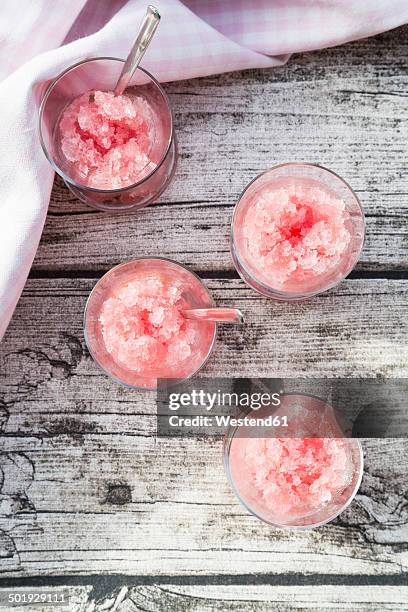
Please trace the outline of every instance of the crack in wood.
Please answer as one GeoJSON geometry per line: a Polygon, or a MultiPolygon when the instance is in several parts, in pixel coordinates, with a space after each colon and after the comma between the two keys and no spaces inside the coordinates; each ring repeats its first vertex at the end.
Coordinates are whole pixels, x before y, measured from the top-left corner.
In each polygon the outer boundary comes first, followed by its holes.
{"type": "Polygon", "coordinates": [[[36,509],[27,492],[31,486],[35,475],[35,464],[24,452],[14,453],[1,452],[0,457],[0,573],[21,570],[21,559],[20,552],[16,543],[14,531],[27,527],[26,523],[21,521],[19,517],[29,515],[31,519],[28,526],[33,527],[36,523],[36,509]]]}
{"type": "Polygon", "coordinates": [[[253,585],[286,586],[332,586],[336,585],[351,586],[357,586],[364,584],[371,586],[405,586],[408,581],[408,572],[402,572],[398,574],[376,574],[372,575],[360,574],[332,573],[288,572],[283,574],[254,571],[250,572],[230,574],[211,574],[207,573],[176,575],[170,573],[158,575],[130,574],[123,573],[107,574],[78,574],[72,573],[44,576],[28,576],[0,578],[0,588],[19,586],[23,587],[38,586],[93,585],[105,585],[107,590],[102,593],[112,593],[124,584],[131,586],[162,584],[171,584],[183,586],[196,586],[219,585],[223,586],[240,585],[244,586],[253,585]]]}

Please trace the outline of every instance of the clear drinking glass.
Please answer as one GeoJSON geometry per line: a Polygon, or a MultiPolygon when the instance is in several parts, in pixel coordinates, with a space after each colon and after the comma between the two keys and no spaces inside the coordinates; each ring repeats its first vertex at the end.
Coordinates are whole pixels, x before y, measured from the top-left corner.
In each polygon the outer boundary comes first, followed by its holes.
{"type": "Polygon", "coordinates": [[[231,253],[234,264],[241,277],[251,288],[270,298],[281,300],[301,300],[323,292],[335,286],[349,274],[358,261],[364,242],[365,228],[364,215],[361,205],[356,195],[348,184],[332,171],[317,165],[305,163],[286,163],[274,167],[257,176],[244,190],[234,210],[231,228],[231,253]],[[336,264],[323,273],[309,276],[295,282],[288,281],[283,287],[277,282],[271,282],[271,276],[266,269],[260,269],[249,254],[248,243],[244,230],[245,222],[259,197],[266,190],[273,190],[286,187],[293,184],[307,188],[318,188],[330,196],[343,200],[347,216],[346,227],[352,238],[336,264]]]}
{"type": "Polygon", "coordinates": [[[177,158],[177,151],[171,107],[167,96],[162,87],[149,72],[139,67],[135,72],[124,95],[133,94],[144,98],[154,112],[154,141],[148,156],[156,166],[139,181],[123,188],[107,189],[94,188],[80,182],[69,175],[69,164],[60,150],[58,128],[60,119],[65,109],[74,99],[82,94],[93,90],[112,91],[122,70],[124,60],[107,57],[102,57],[82,61],[68,68],[50,83],[41,102],[39,119],[40,141],[46,157],[57,173],[61,175],[68,187],[76,197],[90,206],[105,211],[120,211],[142,208],[155,200],[165,189],[173,177],[177,158]]]}
{"type": "Polygon", "coordinates": [[[205,365],[214,347],[217,328],[216,323],[207,321],[189,322],[190,328],[195,330],[191,342],[191,353],[187,359],[181,362],[176,372],[170,376],[161,364],[147,365],[142,373],[126,367],[112,356],[106,346],[100,321],[101,310],[106,301],[114,294],[128,285],[134,279],[143,279],[144,286],[153,279],[161,278],[165,283],[181,286],[182,292],[181,297],[187,308],[213,308],[215,304],[207,288],[197,275],[182,265],[169,259],[157,257],[143,257],[119,265],[113,268],[98,281],[88,298],[84,315],[84,336],[90,354],[103,371],[114,380],[130,388],[155,390],[159,387],[166,387],[190,379],[205,365]]]}
{"type": "MultiPolygon", "coordinates": [[[[239,501],[248,511],[259,519],[275,527],[303,528],[311,528],[323,525],[331,521],[347,508],[355,496],[360,486],[363,474],[363,454],[361,445],[358,439],[340,437],[347,456],[347,462],[344,468],[345,480],[345,485],[334,491],[331,499],[325,503],[318,502],[316,497],[316,507],[309,508],[305,513],[291,514],[282,512],[279,507],[272,507],[261,493],[256,481],[246,463],[247,452],[254,452],[254,446],[248,448],[248,441],[262,440],[275,437],[271,429],[248,425],[230,427],[225,435],[223,450],[225,471],[230,484],[239,501]]],[[[300,394],[287,394],[290,400],[320,410],[324,410],[327,415],[327,430],[337,431],[337,425],[332,418],[333,409],[322,401],[311,396],[300,394]]],[[[259,410],[248,411],[238,416],[258,419],[279,414],[279,409],[266,407],[259,410]]],[[[262,464],[263,456],[258,459],[262,469],[269,470],[268,466],[262,464]]],[[[281,427],[276,437],[280,437],[285,428],[281,427]]],[[[336,440],[337,434],[328,436],[336,440]]],[[[290,423],[290,411],[286,410],[290,423]]],[[[304,439],[299,437],[292,436],[298,440],[304,439]]],[[[274,486],[273,480],[270,486],[274,486]]],[[[285,435],[290,438],[290,434],[285,435]]]]}

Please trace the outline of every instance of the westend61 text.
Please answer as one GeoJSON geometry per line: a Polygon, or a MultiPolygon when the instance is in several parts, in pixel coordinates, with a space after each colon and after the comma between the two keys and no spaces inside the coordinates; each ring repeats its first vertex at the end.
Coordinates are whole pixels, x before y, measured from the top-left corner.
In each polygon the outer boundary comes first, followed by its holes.
{"type": "Polygon", "coordinates": [[[223,415],[207,416],[199,415],[192,417],[186,417],[175,415],[169,417],[168,422],[171,427],[204,427],[209,428],[214,426],[219,427],[288,427],[288,419],[286,415],[280,416],[275,416],[271,415],[264,418],[245,417],[239,418],[234,418],[227,415],[223,415]]]}

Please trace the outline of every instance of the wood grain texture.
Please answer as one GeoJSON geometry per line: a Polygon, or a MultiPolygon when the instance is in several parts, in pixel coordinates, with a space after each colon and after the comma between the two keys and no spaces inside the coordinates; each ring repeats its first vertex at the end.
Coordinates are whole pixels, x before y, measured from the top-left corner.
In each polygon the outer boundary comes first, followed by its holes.
{"type": "MultiPolygon", "coordinates": [[[[207,284],[218,305],[240,308],[247,317],[247,325],[240,327],[220,327],[217,347],[202,374],[209,376],[267,376],[271,377],[366,376],[402,377],[407,374],[408,346],[405,339],[408,323],[405,316],[408,287],[404,280],[346,280],[333,290],[310,300],[296,303],[276,302],[263,298],[251,290],[240,279],[207,279],[207,284]]],[[[61,392],[57,402],[63,404],[72,397],[66,381],[91,399],[118,398],[119,388],[100,373],[85,349],[82,330],[83,311],[87,297],[97,279],[34,279],[29,281],[1,348],[3,389],[24,394],[28,386],[31,399],[49,401],[50,397],[47,387],[57,386],[61,392]]]]}
{"type": "MultiPolygon", "coordinates": [[[[183,586],[176,583],[162,582],[158,584],[142,584],[138,586],[123,586],[102,595],[95,593],[90,586],[76,587],[69,586],[44,589],[41,592],[64,594],[70,601],[70,612],[161,612],[169,610],[180,612],[213,612],[218,610],[240,612],[263,612],[273,610],[281,612],[290,612],[296,610],[319,610],[323,612],[335,610],[344,611],[398,611],[407,609],[406,603],[408,596],[408,587],[372,586],[370,590],[371,601],[366,601],[367,592],[366,587],[329,585],[321,586],[274,586],[272,590],[268,585],[237,584],[232,586],[227,584],[198,586],[183,586]]],[[[28,606],[13,607],[13,612],[32,612],[28,606]]],[[[40,612],[54,612],[56,607],[42,607],[40,612]]],[[[21,589],[17,589],[15,593],[22,593],[21,589]]]]}
{"type": "MultiPolygon", "coordinates": [[[[67,271],[103,271],[120,262],[140,256],[167,256],[200,271],[215,271],[224,272],[233,269],[229,248],[229,229],[231,222],[234,200],[222,203],[200,202],[151,206],[137,213],[110,215],[88,212],[80,214],[49,216],[34,265],[34,271],[54,270],[63,273],[67,271]]],[[[401,216],[390,214],[367,217],[366,242],[356,270],[406,270],[407,260],[408,230],[401,220],[406,213],[402,212],[401,216]]],[[[187,190],[194,194],[195,186],[191,183],[187,190]]]]}
{"type": "Polygon", "coordinates": [[[221,443],[212,441],[160,439],[94,432],[90,434],[63,434],[44,436],[36,440],[15,436],[6,438],[1,468],[4,474],[3,494],[10,502],[0,527],[10,540],[9,568],[2,568],[6,575],[78,574],[114,572],[143,575],[285,574],[290,567],[290,573],[370,576],[383,575],[394,576],[407,571],[408,558],[406,547],[408,516],[399,494],[407,478],[406,441],[370,440],[365,441],[366,468],[360,492],[351,506],[331,524],[318,530],[293,532],[273,529],[250,516],[236,501],[221,467],[221,443]]]}
{"type": "Polygon", "coordinates": [[[202,376],[337,377],[408,377],[407,316],[407,180],[406,163],[408,75],[406,69],[407,27],[380,36],[334,49],[293,57],[286,67],[269,71],[251,71],[165,85],[175,109],[181,155],[175,180],[157,204],[137,214],[111,215],[86,209],[57,179],[43,236],[30,278],[0,349],[0,587],[3,579],[58,576],[73,588],[78,612],[156,610],[198,611],[217,610],[407,610],[408,535],[407,444],[405,440],[365,440],[365,471],[362,486],[353,504],[330,525],[308,532],[279,531],[264,525],[246,513],[233,496],[223,472],[220,441],[155,439],[155,397],[122,389],[102,374],[88,355],[82,335],[82,315],[87,295],[101,274],[115,263],[141,255],[162,255],[176,259],[201,273],[218,304],[239,307],[248,316],[245,328],[220,328],[218,345],[202,376]],[[315,161],[334,169],[355,188],[367,215],[367,241],[354,276],[322,296],[297,304],[271,302],[257,295],[236,278],[228,250],[228,227],[233,205],[242,189],[257,173],[274,164],[291,160],[315,161]],[[116,582],[96,587],[88,574],[122,574],[116,582]]]}
{"type": "Polygon", "coordinates": [[[249,585],[241,585],[235,588],[223,586],[214,587],[188,588],[170,584],[153,587],[132,588],[127,597],[128,606],[122,610],[129,612],[140,610],[144,601],[149,600],[149,610],[176,609],[182,612],[192,611],[209,612],[214,610],[255,612],[269,610],[279,610],[279,612],[288,612],[294,610],[319,610],[323,611],[334,610],[406,610],[407,589],[398,589],[391,587],[371,587],[370,595],[371,601],[366,603],[367,590],[363,587],[352,588],[348,587],[327,586],[293,587],[274,587],[273,590],[266,586],[260,587],[253,587],[249,585]]]}
{"type": "MultiPolygon", "coordinates": [[[[132,574],[243,573],[256,567],[256,572],[301,572],[363,574],[397,574],[407,568],[408,509],[398,499],[407,477],[406,441],[369,440],[366,444],[367,473],[358,500],[334,524],[312,533],[279,532],[259,523],[239,507],[228,487],[221,465],[221,448],[219,442],[190,440],[155,440],[154,395],[128,391],[107,380],[90,359],[83,344],[81,320],[86,298],[95,281],[91,279],[30,279],[2,347],[0,361],[3,419],[3,448],[8,464],[18,456],[29,479],[11,512],[17,524],[11,538],[19,557],[15,569],[26,574],[70,573],[115,571],[132,574]],[[227,561],[234,554],[234,569],[227,561]]],[[[401,342],[401,320],[407,292],[404,281],[349,280],[325,297],[291,305],[270,302],[249,291],[239,279],[211,280],[207,283],[219,303],[236,305],[251,314],[245,331],[235,328],[221,332],[218,347],[203,375],[264,376],[312,375],[335,376],[364,372],[368,375],[403,375],[407,354],[396,355],[401,342]],[[383,312],[392,312],[393,316],[380,329],[374,325],[383,312]],[[288,354],[288,344],[299,344],[288,354]],[[355,302],[358,298],[360,312],[356,315],[355,302]]]]}

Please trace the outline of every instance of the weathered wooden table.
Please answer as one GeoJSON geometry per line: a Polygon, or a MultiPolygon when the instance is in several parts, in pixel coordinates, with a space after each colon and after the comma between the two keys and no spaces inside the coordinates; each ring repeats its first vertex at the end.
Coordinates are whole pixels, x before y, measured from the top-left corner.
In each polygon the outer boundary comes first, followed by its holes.
{"type": "Polygon", "coordinates": [[[220,442],[155,438],[155,409],[153,397],[120,388],[104,377],[86,352],[82,332],[82,315],[86,297],[98,278],[114,264],[141,255],[164,255],[188,265],[205,279],[219,304],[240,307],[248,316],[246,328],[222,329],[217,350],[204,372],[204,376],[408,376],[407,311],[407,169],[408,27],[339,48],[293,57],[285,68],[225,75],[165,85],[174,106],[181,155],[175,180],[159,202],[137,214],[113,215],[90,211],[73,198],[58,178],[55,183],[50,210],[32,273],[0,350],[0,427],[2,431],[0,465],[0,557],[1,585],[70,585],[80,610],[94,600],[106,601],[126,584],[118,610],[283,610],[306,609],[407,610],[408,517],[406,440],[369,440],[364,443],[366,465],[362,486],[352,506],[330,525],[308,532],[277,531],[249,516],[234,498],[223,473],[220,442]],[[314,161],[328,166],[347,179],[360,196],[367,215],[367,238],[361,260],[353,274],[334,291],[302,303],[276,303],[254,294],[238,278],[229,256],[228,229],[233,205],[246,183],[266,167],[288,160],[314,161]]]}

